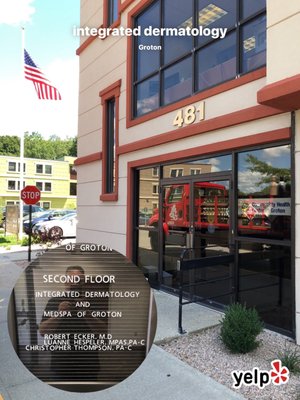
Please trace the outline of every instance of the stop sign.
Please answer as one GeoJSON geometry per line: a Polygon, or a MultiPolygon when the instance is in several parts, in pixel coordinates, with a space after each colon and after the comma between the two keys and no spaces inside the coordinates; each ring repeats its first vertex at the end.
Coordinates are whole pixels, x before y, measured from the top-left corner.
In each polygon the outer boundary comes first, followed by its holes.
{"type": "Polygon", "coordinates": [[[27,186],[21,190],[21,198],[25,204],[29,205],[33,205],[37,203],[40,199],[40,190],[35,186],[31,186],[29,185],[27,186]]]}

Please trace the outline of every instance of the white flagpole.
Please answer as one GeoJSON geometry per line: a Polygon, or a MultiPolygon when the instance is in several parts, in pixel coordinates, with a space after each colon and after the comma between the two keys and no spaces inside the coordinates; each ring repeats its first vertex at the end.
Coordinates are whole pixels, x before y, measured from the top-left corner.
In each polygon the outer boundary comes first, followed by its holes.
{"type": "MultiPolygon", "coordinates": [[[[20,133],[20,192],[23,188],[24,178],[24,129],[22,129],[20,133]]],[[[23,91],[25,81],[24,74],[24,60],[25,38],[25,28],[21,27],[22,38],[21,61],[21,65],[22,71],[21,75],[23,80],[22,79],[21,86],[21,103],[23,103],[23,105],[25,100],[24,97],[24,89],[23,91]]],[[[23,202],[20,197],[19,210],[20,208],[19,229],[19,239],[22,240],[23,236],[23,202]]]]}

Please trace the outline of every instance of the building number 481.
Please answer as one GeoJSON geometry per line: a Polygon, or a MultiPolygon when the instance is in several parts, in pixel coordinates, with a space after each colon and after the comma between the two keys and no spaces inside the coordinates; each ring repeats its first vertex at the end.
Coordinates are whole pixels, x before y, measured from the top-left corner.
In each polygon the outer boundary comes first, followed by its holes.
{"type": "Polygon", "coordinates": [[[181,127],[185,125],[190,125],[196,122],[199,122],[205,119],[205,104],[204,102],[200,102],[197,106],[192,105],[178,111],[175,118],[173,122],[173,126],[181,127]]]}

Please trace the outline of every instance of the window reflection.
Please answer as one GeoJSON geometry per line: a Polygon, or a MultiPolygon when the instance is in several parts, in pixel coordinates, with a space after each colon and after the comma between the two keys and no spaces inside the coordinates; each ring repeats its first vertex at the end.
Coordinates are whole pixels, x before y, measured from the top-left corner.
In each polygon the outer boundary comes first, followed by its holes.
{"type": "Polygon", "coordinates": [[[192,94],[192,58],[190,57],[186,59],[165,70],[164,75],[164,104],[168,104],[176,101],[180,99],[188,96],[192,94]]]}
{"type": "Polygon", "coordinates": [[[264,16],[259,18],[258,18],[244,26],[242,29],[242,40],[243,44],[242,49],[242,58],[243,72],[248,72],[248,71],[256,69],[265,64],[266,56],[266,17],[264,16]]]}
{"type": "Polygon", "coordinates": [[[266,61],[266,33],[265,0],[258,0],[254,2],[247,0],[216,0],[212,2],[208,0],[156,0],[136,18],[135,23],[143,28],[150,26],[161,28],[195,28],[200,26],[205,29],[228,29],[225,38],[217,39],[213,35],[192,37],[187,35],[180,36],[142,37],[135,40],[135,58],[133,75],[135,96],[135,102],[134,117],[140,116],[189,96],[197,92],[238,77],[240,74],[249,72],[265,65],[266,61]],[[162,46],[162,50],[155,51],[139,49],[139,44],[162,46]],[[143,80],[153,74],[152,83],[143,80]],[[149,86],[153,85],[155,79],[155,90],[149,86]],[[158,87],[163,88],[160,96],[158,87]]]}
{"type": "MultiPolygon", "coordinates": [[[[159,63],[160,51],[137,51],[137,79],[141,79],[146,76],[155,71],[159,68],[159,63]]],[[[141,26],[142,33],[147,26],[159,27],[159,3],[157,2],[136,19],[136,26],[141,26]]],[[[140,44],[147,45],[152,45],[156,46],[160,45],[160,38],[157,36],[146,36],[142,35],[137,37],[137,48],[140,44]]]]}
{"type": "Polygon", "coordinates": [[[206,173],[226,171],[230,171],[232,167],[232,159],[231,155],[226,155],[224,156],[212,157],[208,159],[189,161],[184,163],[180,163],[169,165],[163,167],[163,174],[165,178],[173,177],[195,175],[206,174],[206,173]]]}
{"type": "Polygon", "coordinates": [[[109,26],[113,24],[118,18],[118,0],[109,0],[108,5],[108,24],[109,26]]]}
{"type": "MultiPolygon", "coordinates": [[[[236,13],[236,5],[235,1],[221,0],[209,1],[211,0],[199,0],[198,3],[198,15],[197,13],[198,25],[200,26],[212,28],[216,27],[219,28],[232,28],[235,24],[237,18],[236,13]]],[[[203,36],[198,38],[198,44],[201,45],[209,41],[211,39],[203,36]]]]}
{"type": "Polygon", "coordinates": [[[229,34],[227,37],[220,41],[214,42],[210,45],[203,48],[197,54],[198,84],[198,90],[202,90],[204,89],[233,78],[236,76],[236,34],[229,34]]]}
{"type": "Polygon", "coordinates": [[[137,223],[138,229],[138,258],[137,262],[151,282],[157,280],[158,268],[158,230],[159,208],[159,168],[155,167],[139,171],[139,191],[138,210],[139,210],[137,223]]]}
{"type": "MultiPolygon", "coordinates": [[[[164,0],[164,15],[165,17],[163,26],[167,27],[182,28],[180,27],[192,26],[193,4],[193,0],[185,0],[184,2],[181,0],[164,0]]],[[[172,60],[181,56],[185,54],[192,49],[193,45],[193,38],[188,36],[177,36],[171,37],[164,37],[164,44],[163,48],[164,52],[164,61],[166,64],[172,60]]]]}
{"type": "Polygon", "coordinates": [[[292,329],[292,295],[291,272],[291,250],[290,248],[271,245],[241,242],[239,250],[239,302],[243,304],[246,303],[248,307],[255,307],[258,311],[265,322],[278,327],[291,331],[292,329]]]}
{"type": "Polygon", "coordinates": [[[291,175],[290,146],[282,146],[241,153],[238,156],[238,191],[239,195],[238,208],[238,230],[241,235],[248,235],[260,237],[267,237],[281,239],[290,239],[291,209],[291,175]]]}
{"type": "Polygon", "coordinates": [[[158,108],[159,100],[159,82],[158,75],[155,76],[145,81],[137,86],[137,115],[142,115],[147,113],[158,108]]]}
{"type": "Polygon", "coordinates": [[[252,15],[262,10],[266,7],[266,0],[258,0],[252,1],[246,0],[242,0],[242,14],[243,18],[247,18],[252,15]]]}

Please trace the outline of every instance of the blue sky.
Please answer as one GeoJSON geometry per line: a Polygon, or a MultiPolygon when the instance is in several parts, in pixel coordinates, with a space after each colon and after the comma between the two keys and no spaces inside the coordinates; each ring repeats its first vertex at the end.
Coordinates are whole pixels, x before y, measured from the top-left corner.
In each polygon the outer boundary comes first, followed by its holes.
{"type": "Polygon", "coordinates": [[[0,0],[0,32],[1,56],[0,71],[0,102],[1,112],[0,127],[0,134],[20,134],[21,130],[38,131],[45,136],[55,134],[63,137],[68,136],[75,136],[77,132],[78,68],[78,57],[74,54],[79,45],[79,40],[71,34],[74,25],[79,26],[80,10],[80,0],[0,0]],[[30,55],[46,76],[61,93],[63,100],[59,102],[38,100],[31,82],[25,80],[22,75],[21,56],[21,25],[25,26],[25,46],[30,55]],[[20,87],[24,89],[25,102],[20,99],[20,87]]]}

